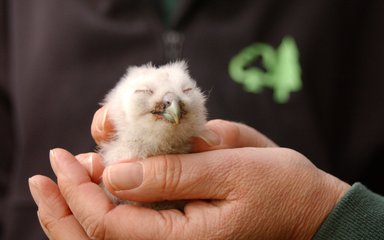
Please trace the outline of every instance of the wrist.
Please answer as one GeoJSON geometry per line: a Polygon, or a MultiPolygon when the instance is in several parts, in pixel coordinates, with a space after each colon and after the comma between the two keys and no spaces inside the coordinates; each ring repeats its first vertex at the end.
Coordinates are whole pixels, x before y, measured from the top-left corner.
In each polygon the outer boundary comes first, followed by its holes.
{"type": "Polygon", "coordinates": [[[304,203],[297,203],[307,207],[302,210],[303,214],[299,221],[295,232],[294,239],[312,239],[312,238],[325,220],[336,206],[337,204],[349,190],[351,186],[348,184],[331,175],[321,171],[321,173],[323,180],[317,187],[314,187],[312,193],[308,196],[304,197],[306,202],[304,203]]]}

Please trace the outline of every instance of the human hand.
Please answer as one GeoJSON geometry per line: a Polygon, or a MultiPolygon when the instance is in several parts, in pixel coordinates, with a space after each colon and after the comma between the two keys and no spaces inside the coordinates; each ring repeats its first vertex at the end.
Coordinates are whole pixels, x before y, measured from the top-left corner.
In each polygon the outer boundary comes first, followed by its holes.
{"type": "MultiPolygon", "coordinates": [[[[181,239],[215,238],[224,239],[238,238],[301,239],[310,238],[327,215],[349,186],[337,179],[315,168],[305,157],[291,150],[278,148],[237,148],[185,155],[173,155],[156,157],[136,162],[122,163],[108,167],[104,172],[104,182],[109,189],[121,198],[139,201],[147,201],[185,199],[210,199],[210,202],[195,200],[190,202],[185,209],[185,214],[174,210],[157,211],[128,205],[113,206],[96,184],[93,184],[90,177],[75,158],[68,153],[61,150],[55,150],[56,154],[52,161],[57,177],[62,196],[57,197],[61,204],[56,204],[56,208],[47,203],[40,207],[41,199],[47,198],[41,190],[48,180],[38,176],[31,179],[31,190],[38,202],[41,222],[51,236],[54,231],[48,230],[70,228],[70,224],[65,224],[57,219],[73,219],[72,229],[85,229],[82,233],[84,237],[91,236],[97,238],[110,237],[116,239],[128,238],[143,239],[181,239]],[[65,213],[67,217],[51,219],[40,212],[40,208],[51,211],[65,213]],[[132,178],[127,180],[119,173],[131,171],[136,165],[136,170],[144,169],[137,174],[141,182],[132,178]],[[139,186],[129,190],[126,186],[129,182],[139,186]]],[[[247,143],[244,139],[254,139],[242,135],[245,125],[236,125],[243,130],[234,131],[239,139],[222,138],[227,132],[215,132],[220,140],[216,147],[223,143],[233,143],[238,147],[253,145],[261,139],[247,143]]],[[[55,183],[49,182],[52,189],[55,183]]],[[[57,186],[55,192],[59,193],[57,186]]]]}
{"type": "MultiPolygon", "coordinates": [[[[103,180],[109,191],[121,199],[127,199],[133,201],[155,201],[189,199],[209,199],[209,203],[194,201],[186,206],[184,223],[172,215],[165,218],[170,221],[169,225],[175,226],[179,224],[184,227],[174,230],[180,235],[172,236],[171,239],[179,239],[182,235],[188,239],[311,239],[327,216],[350,187],[349,185],[330,175],[318,169],[303,156],[293,150],[281,148],[241,148],[202,153],[195,155],[173,155],[139,161],[143,170],[138,171],[136,163],[122,163],[108,167],[104,173],[103,180]],[[187,227],[187,223],[192,219],[197,223],[202,223],[187,227]],[[221,233],[215,233],[219,228],[221,233]]],[[[161,230],[154,235],[161,236],[161,230]]]]}

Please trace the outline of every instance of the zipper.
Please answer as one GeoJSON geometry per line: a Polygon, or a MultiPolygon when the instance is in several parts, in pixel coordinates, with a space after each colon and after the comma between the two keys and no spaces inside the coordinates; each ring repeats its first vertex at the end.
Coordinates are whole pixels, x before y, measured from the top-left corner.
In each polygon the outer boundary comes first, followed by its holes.
{"type": "Polygon", "coordinates": [[[167,31],[163,33],[162,37],[164,54],[164,58],[166,62],[172,61],[181,60],[183,51],[184,40],[184,36],[182,33],[172,30],[167,30],[167,31]]]}

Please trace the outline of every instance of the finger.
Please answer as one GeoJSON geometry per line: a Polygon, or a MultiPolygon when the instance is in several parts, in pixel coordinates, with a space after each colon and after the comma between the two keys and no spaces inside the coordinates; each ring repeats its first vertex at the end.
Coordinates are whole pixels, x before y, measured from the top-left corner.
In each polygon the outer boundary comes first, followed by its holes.
{"type": "Polygon", "coordinates": [[[241,152],[233,149],[228,149],[191,154],[179,155],[167,155],[150,158],[134,162],[120,163],[108,166],[103,173],[103,181],[108,190],[118,197],[124,199],[149,202],[155,201],[179,199],[231,199],[237,188],[238,181],[241,177],[242,168],[247,167],[246,163],[251,148],[244,148],[241,152]]]}
{"type": "MultiPolygon", "coordinates": [[[[86,171],[76,159],[68,152],[62,149],[53,149],[51,155],[51,163],[58,180],[60,190],[70,209],[87,234],[92,239],[164,239],[169,235],[176,225],[180,228],[186,224],[186,218],[181,212],[174,210],[170,210],[160,213],[154,210],[130,205],[122,205],[116,206],[112,204],[99,186],[91,182],[89,177],[86,171]]],[[[174,237],[174,239],[182,239],[179,237],[174,237]]]]}
{"type": "Polygon", "coordinates": [[[76,157],[76,158],[83,166],[87,171],[89,175],[94,183],[99,183],[103,172],[104,170],[104,165],[102,161],[102,159],[99,154],[93,153],[85,153],[74,156],[76,157]]]}
{"type": "Polygon", "coordinates": [[[200,133],[197,137],[193,139],[193,146],[192,151],[197,152],[220,149],[232,148],[249,147],[276,147],[277,145],[271,140],[261,133],[254,129],[244,124],[238,123],[222,120],[217,119],[209,121],[206,125],[206,130],[200,133]]]}
{"type": "Polygon", "coordinates": [[[91,126],[91,134],[97,144],[100,144],[101,142],[108,141],[111,137],[113,134],[113,127],[111,122],[109,118],[108,117],[108,109],[105,107],[100,107],[102,108],[98,109],[94,115],[93,120],[91,126]]]}
{"type": "Polygon", "coordinates": [[[86,231],[87,235],[91,237],[96,236],[102,236],[105,228],[98,226],[103,226],[104,217],[109,211],[115,207],[110,201],[101,188],[96,184],[92,182],[87,172],[84,168],[74,156],[68,152],[62,149],[55,149],[50,152],[51,165],[57,177],[60,190],[69,207],[76,218],[86,231]],[[84,199],[88,201],[85,205],[84,199]]]}
{"type": "Polygon", "coordinates": [[[82,227],[72,214],[60,192],[57,185],[50,179],[44,176],[34,176],[29,179],[29,184],[31,193],[38,207],[38,217],[42,228],[49,239],[61,240],[72,239],[89,239],[82,227]]]}

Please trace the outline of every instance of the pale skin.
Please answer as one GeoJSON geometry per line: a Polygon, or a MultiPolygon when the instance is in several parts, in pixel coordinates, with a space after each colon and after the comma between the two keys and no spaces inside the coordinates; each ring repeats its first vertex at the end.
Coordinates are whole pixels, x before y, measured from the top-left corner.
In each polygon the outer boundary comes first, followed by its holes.
{"type": "MultiPolygon", "coordinates": [[[[57,177],[57,183],[44,176],[38,175],[31,177],[29,182],[32,195],[38,207],[38,215],[42,228],[50,239],[251,239],[311,239],[321,224],[350,187],[348,184],[318,169],[305,157],[296,151],[279,147],[259,132],[245,125],[221,120],[214,120],[207,123],[207,131],[199,138],[194,139],[194,154],[158,156],[143,160],[133,159],[123,159],[120,163],[104,168],[99,155],[92,153],[86,153],[75,156],[62,149],[51,150],[50,158],[52,167],[57,177]],[[119,198],[137,201],[149,201],[190,199],[183,213],[177,210],[164,210],[160,211],[129,205],[113,205],[98,185],[101,177],[107,188],[119,198]]],[[[113,132],[113,126],[109,123],[107,110],[101,108],[94,116],[91,131],[96,142],[107,141],[113,132]]]]}

